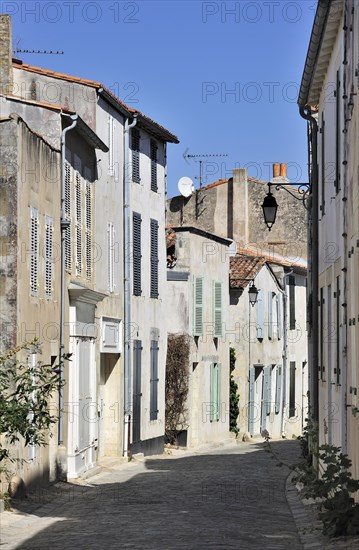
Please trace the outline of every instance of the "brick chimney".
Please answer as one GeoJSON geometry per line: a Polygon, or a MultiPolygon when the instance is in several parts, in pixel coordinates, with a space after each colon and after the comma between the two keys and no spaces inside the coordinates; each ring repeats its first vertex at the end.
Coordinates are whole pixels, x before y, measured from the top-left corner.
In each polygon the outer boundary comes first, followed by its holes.
{"type": "Polygon", "coordinates": [[[280,166],[280,176],[284,177],[285,179],[287,176],[287,165],[285,163],[281,163],[280,166]]]}
{"type": "Polygon", "coordinates": [[[3,94],[7,94],[12,92],[13,84],[12,53],[12,27],[11,16],[6,14],[0,14],[0,92],[3,94]]]}
{"type": "Polygon", "coordinates": [[[273,163],[272,167],[273,171],[273,178],[275,178],[279,177],[280,171],[280,167],[279,163],[273,163]]]}

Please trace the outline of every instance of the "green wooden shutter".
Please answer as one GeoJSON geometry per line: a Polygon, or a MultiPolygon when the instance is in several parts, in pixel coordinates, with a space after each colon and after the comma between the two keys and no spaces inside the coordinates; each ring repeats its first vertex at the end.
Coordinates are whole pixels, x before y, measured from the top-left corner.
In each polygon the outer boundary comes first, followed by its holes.
{"type": "Polygon", "coordinates": [[[194,277],[193,282],[193,306],[194,310],[193,321],[193,336],[201,336],[203,333],[203,277],[194,277]]]}
{"type": "Polygon", "coordinates": [[[141,224],[142,220],[140,214],[136,212],[133,212],[133,294],[136,296],[140,296],[142,291],[141,288],[141,224]]]}
{"type": "Polygon", "coordinates": [[[272,291],[269,291],[268,294],[268,339],[273,339],[273,296],[272,291]]]}
{"type": "Polygon", "coordinates": [[[260,289],[258,293],[257,306],[257,338],[261,340],[264,338],[264,292],[260,289]]]}
{"type": "Polygon", "coordinates": [[[215,417],[215,388],[216,382],[215,378],[216,378],[215,368],[215,364],[211,364],[210,369],[210,422],[214,422],[213,421],[215,417]]]}
{"type": "Polygon", "coordinates": [[[158,261],[158,224],[157,220],[151,219],[150,222],[150,278],[150,298],[158,298],[158,261]]]}
{"type": "Polygon", "coordinates": [[[222,283],[214,281],[213,284],[213,337],[221,337],[223,333],[222,320],[222,283]]]}

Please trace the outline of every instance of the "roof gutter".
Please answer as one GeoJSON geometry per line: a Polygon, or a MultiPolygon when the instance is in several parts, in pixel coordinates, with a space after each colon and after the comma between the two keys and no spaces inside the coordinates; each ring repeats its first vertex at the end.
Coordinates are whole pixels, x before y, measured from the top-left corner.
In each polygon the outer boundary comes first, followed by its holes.
{"type": "Polygon", "coordinates": [[[322,41],[329,13],[331,8],[332,0],[319,0],[313,26],[306,59],[299,94],[298,101],[299,107],[305,107],[307,104],[310,90],[313,78],[322,41]]]}

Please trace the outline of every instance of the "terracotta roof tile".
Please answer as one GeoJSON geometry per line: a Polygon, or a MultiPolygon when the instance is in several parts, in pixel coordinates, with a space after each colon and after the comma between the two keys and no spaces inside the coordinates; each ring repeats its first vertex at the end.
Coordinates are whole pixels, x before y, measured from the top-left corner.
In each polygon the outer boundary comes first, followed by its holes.
{"type": "Polygon", "coordinates": [[[235,256],[230,258],[230,287],[239,289],[240,288],[244,289],[257,274],[266,262],[265,258],[260,256],[252,256],[245,254],[238,254],[235,256]]]}

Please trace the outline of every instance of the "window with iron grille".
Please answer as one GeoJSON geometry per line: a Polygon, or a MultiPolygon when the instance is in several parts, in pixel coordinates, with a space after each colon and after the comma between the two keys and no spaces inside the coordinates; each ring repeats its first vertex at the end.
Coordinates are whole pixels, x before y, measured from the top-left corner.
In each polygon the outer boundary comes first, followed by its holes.
{"type": "Polygon", "coordinates": [[[151,355],[150,378],[150,420],[157,420],[158,416],[158,384],[159,380],[158,375],[158,353],[159,349],[157,340],[151,340],[151,350],[150,348],[151,355]]]}
{"type": "MultiPolygon", "coordinates": [[[[71,221],[71,169],[70,165],[66,160],[65,165],[65,178],[64,201],[64,215],[66,220],[71,221]]],[[[71,272],[72,263],[71,238],[71,225],[69,225],[65,231],[65,267],[66,271],[71,272]]]]}
{"type": "Polygon", "coordinates": [[[38,231],[38,227],[39,223],[38,218],[38,212],[36,208],[31,208],[30,217],[30,292],[32,296],[37,296],[38,292],[38,270],[39,252],[38,231]]]}
{"type": "Polygon", "coordinates": [[[47,299],[52,299],[53,279],[53,219],[47,215],[45,218],[45,295],[47,299]]]}
{"type": "Polygon", "coordinates": [[[85,213],[86,247],[86,278],[90,280],[92,273],[92,190],[90,182],[86,181],[85,207],[85,213]]]}
{"type": "Polygon", "coordinates": [[[155,192],[159,191],[158,190],[157,179],[157,145],[156,141],[152,140],[151,140],[150,144],[151,152],[150,150],[151,160],[151,190],[155,192]]]}
{"type": "Polygon", "coordinates": [[[76,273],[79,277],[82,273],[82,191],[81,178],[80,173],[76,172],[76,225],[75,223],[76,231],[76,273]]]}
{"type": "Polygon", "coordinates": [[[132,161],[132,180],[137,183],[141,182],[140,181],[140,133],[138,129],[134,128],[131,133],[131,139],[132,161]]]}
{"type": "Polygon", "coordinates": [[[114,290],[114,263],[115,259],[114,257],[115,249],[115,245],[114,241],[115,237],[114,224],[108,221],[107,228],[107,247],[108,251],[107,255],[108,267],[108,289],[111,294],[114,290]]]}
{"type": "Polygon", "coordinates": [[[158,235],[158,221],[151,219],[150,222],[150,298],[158,298],[158,235]]]}
{"type": "Polygon", "coordinates": [[[142,221],[140,213],[133,212],[133,294],[136,296],[140,296],[142,292],[141,285],[141,225],[142,221]]]}

